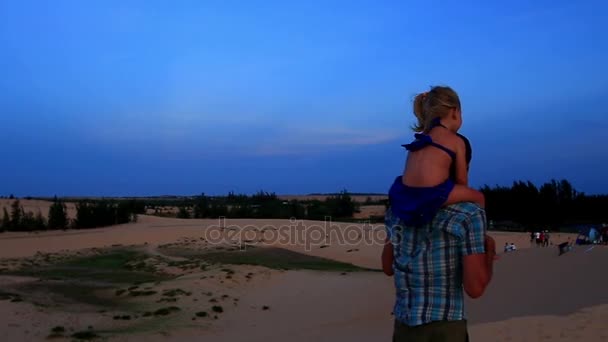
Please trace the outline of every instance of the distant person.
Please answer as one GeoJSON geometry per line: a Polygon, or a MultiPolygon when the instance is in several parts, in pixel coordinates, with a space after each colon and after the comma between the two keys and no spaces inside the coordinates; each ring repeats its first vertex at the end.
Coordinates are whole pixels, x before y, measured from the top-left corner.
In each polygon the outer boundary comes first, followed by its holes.
{"type": "Polygon", "coordinates": [[[535,236],[536,246],[539,247],[540,247],[541,243],[541,233],[537,231],[536,233],[535,231],[535,236]]]}
{"type": "Polygon", "coordinates": [[[550,235],[548,230],[545,230],[543,240],[543,246],[545,247],[549,246],[549,244],[550,240],[549,242],[550,235]]]}
{"type": "MultiPolygon", "coordinates": [[[[390,202],[386,213],[385,220],[388,237],[382,253],[382,267],[385,274],[393,276],[396,289],[396,298],[393,311],[395,317],[393,335],[393,342],[463,342],[468,341],[467,323],[464,311],[464,290],[471,298],[478,298],[483,294],[492,277],[494,260],[496,253],[494,240],[486,235],[487,225],[485,210],[477,204],[470,202],[462,202],[440,208],[428,224],[411,226],[393,212],[393,206],[390,202]]],[[[472,152],[468,139],[460,135],[465,144],[466,162],[470,163],[472,152]]]]}
{"type": "Polygon", "coordinates": [[[506,253],[510,251],[510,246],[506,241],[504,248],[504,252],[506,253]]]}
{"type": "Polygon", "coordinates": [[[530,245],[533,245],[535,241],[535,234],[532,230],[532,232],[530,232],[530,245]]]}
{"type": "Polygon", "coordinates": [[[417,95],[414,101],[414,113],[418,121],[417,125],[413,128],[416,133],[413,143],[403,145],[409,152],[403,174],[396,178],[389,191],[389,197],[394,213],[409,225],[423,225],[428,223],[441,207],[460,202],[475,202],[484,208],[485,204],[484,195],[478,191],[468,187],[468,168],[466,160],[466,150],[465,141],[457,133],[462,125],[461,103],[455,91],[448,87],[435,86],[429,91],[417,95]]]}
{"type": "Polygon", "coordinates": [[[559,252],[559,256],[560,256],[569,251],[572,249],[572,245],[569,237],[568,240],[558,245],[559,252]]]}
{"type": "Polygon", "coordinates": [[[516,251],[517,249],[516,245],[512,242],[511,242],[509,246],[510,251],[516,251]]]}

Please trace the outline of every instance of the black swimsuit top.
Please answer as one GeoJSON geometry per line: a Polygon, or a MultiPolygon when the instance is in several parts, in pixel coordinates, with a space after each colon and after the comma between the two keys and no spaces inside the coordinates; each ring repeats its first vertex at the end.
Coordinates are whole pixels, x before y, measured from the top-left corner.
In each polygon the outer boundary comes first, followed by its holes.
{"type": "MultiPolygon", "coordinates": [[[[416,140],[409,144],[401,145],[409,151],[414,152],[422,149],[428,146],[432,146],[440,149],[447,153],[451,158],[454,163],[456,157],[456,153],[444,146],[433,141],[430,135],[421,133],[417,133],[415,136],[416,140]]],[[[446,128],[448,128],[441,124],[439,118],[437,118],[432,121],[431,129],[432,128],[439,126],[446,128]]]]}

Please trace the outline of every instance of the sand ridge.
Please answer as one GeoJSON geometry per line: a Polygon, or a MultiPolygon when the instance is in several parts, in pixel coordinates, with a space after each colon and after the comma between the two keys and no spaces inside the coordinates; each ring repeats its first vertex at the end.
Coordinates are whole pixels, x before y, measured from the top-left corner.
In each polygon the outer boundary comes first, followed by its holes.
{"type": "MultiPolygon", "coordinates": [[[[340,272],[271,270],[260,266],[218,266],[202,271],[200,262],[190,262],[187,256],[172,254],[175,249],[201,251],[214,247],[207,240],[206,230],[220,225],[217,220],[182,220],[141,215],[139,222],[114,227],[77,231],[54,231],[35,233],[0,233],[0,258],[4,265],[18,265],[28,259],[44,260],[48,252],[60,255],[86,255],[87,250],[127,247],[137,247],[159,263],[179,277],[167,282],[145,284],[132,291],[156,291],[150,298],[134,298],[153,309],[175,304],[182,309],[153,327],[138,328],[134,331],[111,335],[110,340],[125,341],[145,339],[151,341],[194,341],[202,339],[218,341],[269,341],[289,339],[293,341],[347,341],[390,340],[394,292],[392,279],[379,272],[340,272]],[[204,310],[210,313],[211,299],[221,302],[224,310],[217,319],[196,317],[195,313],[204,310]],[[174,302],[155,302],[167,297],[161,294],[172,289],[179,289],[192,295],[182,295],[174,302]]],[[[603,341],[605,337],[598,327],[605,316],[608,297],[600,289],[608,287],[608,279],[598,269],[606,269],[608,248],[600,246],[593,248],[578,246],[572,252],[558,258],[556,246],[544,248],[530,248],[528,233],[492,233],[499,247],[506,242],[515,242],[520,250],[502,255],[495,267],[495,278],[483,298],[466,302],[473,341],[603,341]]],[[[11,340],[39,340],[47,336],[54,325],[63,325],[71,333],[88,327],[112,329],[123,327],[128,330],[131,322],[111,319],[119,312],[71,312],[39,307],[26,301],[0,300],[0,314],[7,319],[0,327],[0,333],[11,340]]],[[[265,247],[281,247],[296,252],[354,264],[363,267],[379,269],[381,244],[367,244],[362,237],[355,237],[350,243],[341,246],[334,240],[308,246],[304,243],[283,245],[278,241],[264,241],[265,247]]],[[[287,220],[256,220],[236,219],[223,222],[227,226],[247,226],[259,228],[251,243],[260,242],[262,228],[288,226],[294,223],[287,220]]],[[[0,288],[34,280],[30,278],[0,277],[0,288]]],[[[568,234],[553,234],[554,243],[568,239],[568,234]]],[[[303,226],[323,224],[315,221],[302,221],[303,226]]],[[[362,233],[375,227],[358,225],[362,233]]],[[[341,229],[347,229],[351,224],[335,223],[341,229]]],[[[138,317],[132,321],[146,322],[144,318],[138,317]]]]}

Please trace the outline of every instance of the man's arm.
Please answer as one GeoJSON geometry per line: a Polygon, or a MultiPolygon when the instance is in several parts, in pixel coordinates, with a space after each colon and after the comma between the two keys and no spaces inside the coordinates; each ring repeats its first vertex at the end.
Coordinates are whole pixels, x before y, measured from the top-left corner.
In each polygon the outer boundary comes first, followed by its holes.
{"type": "Polygon", "coordinates": [[[393,246],[389,239],[387,238],[384,245],[381,258],[382,260],[382,269],[384,273],[388,276],[392,276],[394,275],[393,264],[394,257],[393,250],[393,246]]]}
{"type": "Polygon", "coordinates": [[[480,253],[463,256],[463,287],[468,296],[475,299],[481,297],[490,282],[493,275],[493,265],[496,255],[494,239],[486,234],[484,243],[485,247],[485,253],[480,253]]]}
{"type": "Polygon", "coordinates": [[[493,263],[496,256],[496,248],[494,239],[486,234],[486,223],[485,210],[478,208],[466,214],[467,218],[463,224],[463,228],[465,232],[462,249],[463,261],[463,287],[468,296],[472,298],[478,298],[482,296],[492,277],[493,273],[493,263]]]}

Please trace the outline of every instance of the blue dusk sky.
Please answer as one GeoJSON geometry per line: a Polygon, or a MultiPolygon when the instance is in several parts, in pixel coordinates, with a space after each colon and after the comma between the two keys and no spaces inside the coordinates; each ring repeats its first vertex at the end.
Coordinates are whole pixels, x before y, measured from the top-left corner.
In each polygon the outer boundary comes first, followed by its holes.
{"type": "Polygon", "coordinates": [[[578,190],[591,194],[608,193],[608,50],[607,1],[516,0],[512,1],[227,1],[123,1],[61,1],[0,0],[0,97],[1,195],[40,196],[60,195],[127,196],[268,191],[284,194],[338,191],[345,188],[353,192],[385,192],[404,166],[405,152],[400,145],[412,140],[412,98],[432,85],[449,85],[459,93],[463,106],[463,133],[472,141],[474,153],[470,176],[471,185],[508,185],[519,178],[539,184],[554,178],[568,178],[578,190]]]}

